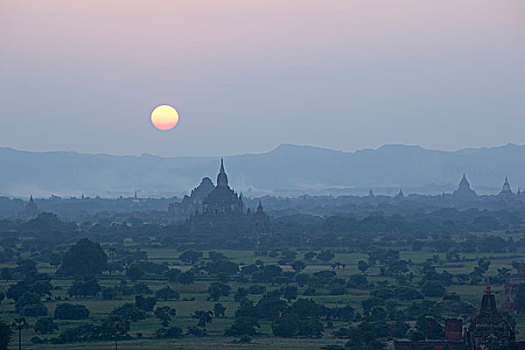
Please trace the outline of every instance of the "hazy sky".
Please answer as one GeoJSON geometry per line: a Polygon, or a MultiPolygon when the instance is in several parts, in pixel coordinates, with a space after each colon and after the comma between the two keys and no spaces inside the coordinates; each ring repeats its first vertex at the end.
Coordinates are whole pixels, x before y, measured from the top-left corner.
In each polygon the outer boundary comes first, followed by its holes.
{"type": "Polygon", "coordinates": [[[0,145],[27,150],[69,150],[92,153],[182,155],[220,155],[267,151],[282,143],[304,144],[346,150],[374,147],[387,143],[418,144],[426,148],[451,149],[525,142],[525,0],[258,0],[81,1],[61,0],[0,0],[0,145]],[[179,110],[181,119],[177,128],[167,133],[154,129],[149,122],[150,111],[158,104],[171,104],[179,110]]]}

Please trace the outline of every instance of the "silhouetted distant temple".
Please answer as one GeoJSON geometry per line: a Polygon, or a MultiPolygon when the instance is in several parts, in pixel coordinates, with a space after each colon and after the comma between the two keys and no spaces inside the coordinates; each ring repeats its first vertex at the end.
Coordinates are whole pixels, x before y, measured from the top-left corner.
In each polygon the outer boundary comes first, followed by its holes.
{"type": "Polygon", "coordinates": [[[506,176],[501,192],[500,190],[499,196],[504,197],[514,197],[514,193],[512,191],[507,177],[506,176]]]}
{"type": "Polygon", "coordinates": [[[468,199],[475,198],[477,195],[475,191],[471,189],[470,183],[468,181],[465,174],[463,174],[463,176],[459,184],[459,185],[458,189],[453,192],[454,196],[468,199]]]}
{"type": "Polygon", "coordinates": [[[224,169],[224,164],[222,159],[219,173],[217,176],[217,184],[213,190],[208,195],[204,201],[202,213],[210,215],[219,215],[236,216],[244,213],[244,204],[242,200],[242,194],[239,196],[234,190],[229,187],[227,174],[224,169]]]}
{"type": "Polygon", "coordinates": [[[170,204],[168,211],[174,213],[190,214],[188,221],[193,229],[215,227],[229,227],[255,236],[270,233],[269,218],[263,209],[262,203],[260,201],[256,211],[252,212],[249,208],[245,210],[242,194],[237,194],[229,185],[228,177],[225,170],[222,158],[219,172],[217,176],[217,185],[214,186],[211,179],[207,177],[203,178],[201,184],[191,192],[190,196],[185,196],[181,203],[170,204]]]}
{"type": "MultiPolygon", "coordinates": [[[[457,189],[453,193],[453,197],[457,200],[463,202],[475,200],[479,197],[471,187],[469,182],[464,173],[462,178],[457,189]]],[[[501,190],[495,198],[506,200],[504,201],[521,200],[522,198],[522,194],[520,190],[515,194],[512,190],[507,177],[505,177],[505,180],[501,190]]]]}
{"type": "Polygon", "coordinates": [[[38,214],[38,208],[34,200],[32,194],[29,201],[26,205],[25,208],[25,214],[28,216],[32,217],[36,217],[38,214]]]}

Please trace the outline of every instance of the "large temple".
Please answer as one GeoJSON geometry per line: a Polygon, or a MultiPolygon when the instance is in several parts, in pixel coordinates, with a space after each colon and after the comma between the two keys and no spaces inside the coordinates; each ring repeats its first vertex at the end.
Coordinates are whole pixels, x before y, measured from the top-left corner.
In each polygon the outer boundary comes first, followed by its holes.
{"type": "Polygon", "coordinates": [[[199,186],[198,186],[192,190],[190,195],[185,195],[183,198],[181,203],[171,203],[168,208],[169,213],[178,213],[183,215],[188,216],[197,212],[202,212],[204,202],[210,193],[215,187],[212,181],[209,177],[204,177],[201,182],[199,186]]]}
{"type": "Polygon", "coordinates": [[[202,213],[210,215],[222,215],[233,216],[241,214],[244,214],[244,204],[242,200],[242,194],[239,196],[234,190],[229,187],[227,174],[226,174],[223,161],[221,158],[221,164],[219,173],[217,176],[217,184],[213,190],[207,196],[203,203],[202,213]]]}
{"type": "Polygon", "coordinates": [[[170,204],[168,210],[172,213],[177,213],[189,216],[188,222],[193,230],[212,227],[216,229],[224,228],[231,229],[250,235],[257,236],[270,233],[269,217],[264,211],[261,201],[256,211],[252,211],[245,208],[242,196],[233,190],[229,185],[229,181],[224,166],[224,162],[221,158],[221,162],[216,184],[215,186],[211,179],[207,177],[203,179],[200,185],[191,192],[190,196],[185,196],[181,203],[170,204]]]}

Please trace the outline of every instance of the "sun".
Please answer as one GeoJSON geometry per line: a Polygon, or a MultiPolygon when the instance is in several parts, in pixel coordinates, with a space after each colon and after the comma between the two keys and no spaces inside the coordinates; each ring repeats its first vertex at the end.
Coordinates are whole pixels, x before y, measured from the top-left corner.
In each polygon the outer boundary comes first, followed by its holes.
{"type": "Polygon", "coordinates": [[[179,115],[176,109],[168,105],[160,105],[153,110],[151,114],[151,122],[157,129],[165,131],[174,128],[177,124],[179,120],[179,115]]]}

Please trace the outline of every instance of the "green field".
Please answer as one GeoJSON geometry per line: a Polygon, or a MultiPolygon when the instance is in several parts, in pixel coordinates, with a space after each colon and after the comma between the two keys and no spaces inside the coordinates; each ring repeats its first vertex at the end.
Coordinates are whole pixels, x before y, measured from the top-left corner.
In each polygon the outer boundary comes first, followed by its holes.
{"type": "MultiPolygon", "coordinates": [[[[120,342],[119,349],[199,349],[212,347],[218,349],[318,349],[327,344],[344,344],[346,340],[334,338],[332,331],[348,324],[337,322],[325,329],[324,336],[320,339],[296,338],[277,338],[273,336],[270,321],[260,321],[259,336],[253,337],[251,344],[239,344],[235,338],[227,338],[223,336],[224,329],[231,325],[239,303],[234,302],[233,294],[241,284],[234,282],[229,282],[233,292],[227,297],[223,297],[219,300],[227,309],[224,317],[214,318],[211,324],[206,327],[208,337],[198,337],[187,335],[179,339],[160,340],[153,337],[156,329],[160,328],[159,321],[150,314],[145,320],[131,323],[130,335],[135,339],[120,342]]],[[[208,287],[214,279],[208,275],[197,276],[195,283],[188,285],[169,283],[164,279],[157,277],[146,278],[139,282],[144,282],[154,291],[168,285],[182,294],[179,300],[166,302],[158,301],[157,306],[168,305],[176,309],[177,315],[170,325],[179,327],[185,330],[197,322],[190,316],[197,310],[212,310],[215,302],[208,300],[208,287]]],[[[67,291],[72,282],[72,279],[53,279],[53,297],[43,302],[52,316],[56,304],[65,300],[75,303],[84,304],[91,312],[89,321],[97,322],[105,318],[110,311],[126,302],[135,302],[132,296],[119,298],[118,300],[104,300],[99,297],[91,298],[68,298],[67,291]]],[[[332,295],[320,288],[315,296],[308,297],[328,307],[350,305],[362,313],[361,301],[369,296],[369,291],[361,289],[350,289],[345,295],[332,295]]],[[[107,342],[67,344],[63,345],[34,344],[29,340],[36,335],[32,328],[23,330],[23,349],[114,349],[113,343],[107,342]]],[[[168,263],[171,268],[177,268],[184,271],[190,268],[177,259],[181,252],[168,249],[147,249],[148,260],[158,263],[168,263]]],[[[354,253],[337,253],[333,260],[347,265],[343,268],[336,269],[337,276],[346,279],[351,275],[358,273],[357,264],[358,260],[366,260],[367,255],[354,253]]],[[[252,264],[258,259],[263,260],[265,264],[277,264],[277,258],[255,256],[254,251],[242,250],[222,250],[221,252],[236,263],[247,265],[252,264]]],[[[462,300],[477,305],[484,290],[484,284],[475,285],[451,285],[446,292],[458,294],[462,300]]],[[[437,266],[437,270],[455,273],[467,273],[473,269],[478,259],[485,256],[479,254],[470,256],[467,254],[461,263],[444,263],[437,266]]],[[[510,268],[512,262],[518,260],[517,254],[488,254],[485,258],[490,258],[492,262],[486,276],[496,275],[498,268],[506,267],[510,268]]],[[[417,263],[422,262],[436,254],[423,251],[401,251],[400,258],[417,263]]],[[[0,319],[9,320],[14,317],[14,301],[6,298],[0,306],[0,319]]],[[[104,275],[98,280],[102,287],[116,286],[126,276],[120,275],[104,275]]],[[[369,282],[387,281],[395,284],[393,279],[380,276],[379,266],[369,268],[367,275],[369,282]]],[[[328,265],[314,259],[303,272],[309,274],[319,271],[333,269],[328,265]]],[[[516,316],[518,339],[525,340],[525,315],[516,316]]],[[[61,330],[87,322],[83,321],[56,321],[61,330]]],[[[493,290],[496,294],[499,305],[503,300],[504,294],[502,285],[494,285],[493,290]]],[[[39,263],[39,271],[53,274],[55,270],[47,264],[39,263]]],[[[14,281],[1,281],[0,290],[5,292],[14,281]]],[[[265,284],[267,290],[279,289],[278,285],[265,284]]],[[[255,302],[260,296],[250,294],[249,298],[255,302]]],[[[35,325],[36,318],[27,318],[30,325],[35,325]]],[[[291,270],[291,266],[283,265],[283,270],[291,270]]],[[[11,349],[17,348],[17,342],[12,342],[11,349]]],[[[43,339],[50,335],[37,335],[43,339]]],[[[438,254],[440,259],[444,259],[444,254],[438,254]]],[[[298,251],[298,257],[306,251],[298,251]]],[[[410,269],[417,269],[416,265],[410,269]]]]}

